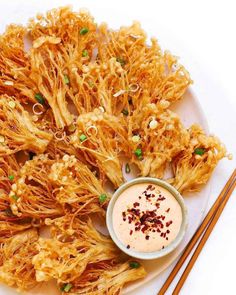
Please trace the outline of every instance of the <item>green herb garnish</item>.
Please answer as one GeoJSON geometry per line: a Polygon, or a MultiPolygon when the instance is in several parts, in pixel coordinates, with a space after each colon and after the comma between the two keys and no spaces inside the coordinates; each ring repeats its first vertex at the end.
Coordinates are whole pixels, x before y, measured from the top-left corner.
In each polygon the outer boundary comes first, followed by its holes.
{"type": "Polygon", "coordinates": [[[86,28],[82,28],[80,31],[80,35],[84,35],[88,33],[89,31],[89,29],[85,27],[86,28]]]}
{"type": "Polygon", "coordinates": [[[137,148],[134,153],[137,157],[139,160],[142,156],[142,152],[141,148],[137,148]]]}
{"type": "Polygon", "coordinates": [[[199,155],[203,155],[205,153],[205,149],[203,148],[196,148],[194,151],[195,154],[199,155]]]}
{"type": "Polygon", "coordinates": [[[107,198],[107,195],[105,194],[101,194],[99,197],[99,201],[101,204],[105,202],[107,198]]]}
{"type": "Polygon", "coordinates": [[[14,179],[14,175],[9,175],[8,177],[10,181],[13,181],[14,179]]]}
{"type": "Polygon", "coordinates": [[[42,94],[41,93],[37,93],[35,94],[35,98],[40,104],[44,104],[45,102],[45,101],[42,94]]]}
{"type": "Polygon", "coordinates": [[[129,113],[127,109],[123,109],[122,112],[126,117],[127,115],[128,117],[129,113]]]}
{"type": "Polygon", "coordinates": [[[88,137],[84,134],[81,134],[79,138],[81,142],[85,141],[87,138],[88,137]]]}
{"type": "Polygon", "coordinates": [[[124,59],[119,57],[117,57],[116,60],[118,62],[122,65],[120,66],[124,66],[126,63],[124,59]]]}
{"type": "Polygon", "coordinates": [[[133,268],[139,268],[141,266],[139,262],[135,261],[130,261],[129,264],[130,267],[133,268]]]}
{"type": "Polygon", "coordinates": [[[70,82],[68,75],[64,75],[64,81],[66,85],[67,83],[67,86],[70,82]]]}
{"type": "Polygon", "coordinates": [[[16,201],[17,201],[19,197],[16,195],[12,195],[11,198],[15,200],[16,201]]]}
{"type": "Polygon", "coordinates": [[[61,291],[66,292],[66,293],[70,291],[73,286],[71,283],[68,283],[66,284],[61,287],[61,291]]]}
{"type": "Polygon", "coordinates": [[[131,171],[130,167],[128,163],[126,163],[125,167],[125,171],[127,174],[131,172],[131,171]]]}
{"type": "Polygon", "coordinates": [[[87,57],[88,55],[88,51],[86,49],[82,51],[82,57],[87,57]]]}

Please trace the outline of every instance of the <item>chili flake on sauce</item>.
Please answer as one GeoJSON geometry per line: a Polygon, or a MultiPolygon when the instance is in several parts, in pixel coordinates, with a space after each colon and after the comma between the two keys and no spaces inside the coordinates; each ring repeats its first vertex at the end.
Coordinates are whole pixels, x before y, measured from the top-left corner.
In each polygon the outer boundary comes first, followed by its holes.
{"type": "Polygon", "coordinates": [[[113,225],[115,233],[121,242],[125,245],[127,249],[144,252],[153,252],[164,248],[170,244],[176,237],[180,229],[182,221],[182,213],[180,205],[173,195],[167,190],[154,184],[142,183],[128,187],[119,197],[114,205],[113,214],[113,225]]]}

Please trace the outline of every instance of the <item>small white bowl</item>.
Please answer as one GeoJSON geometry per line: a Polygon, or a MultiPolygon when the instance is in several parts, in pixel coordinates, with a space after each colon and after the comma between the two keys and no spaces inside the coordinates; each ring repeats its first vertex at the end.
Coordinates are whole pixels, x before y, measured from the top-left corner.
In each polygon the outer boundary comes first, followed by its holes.
{"type": "Polygon", "coordinates": [[[165,181],[156,178],[146,177],[139,177],[141,178],[136,178],[132,180],[125,183],[118,188],[111,199],[108,206],[106,216],[106,222],[108,230],[112,239],[117,246],[124,252],[128,255],[137,258],[147,260],[159,258],[164,256],[168,254],[174,250],[178,246],[182,240],[186,232],[188,222],[187,221],[187,209],[183,198],[177,190],[171,185],[165,181]],[[162,187],[166,189],[175,197],[179,204],[182,210],[182,223],[178,234],[174,240],[167,246],[163,249],[153,252],[138,252],[131,249],[127,249],[126,245],[123,244],[117,237],[114,230],[113,225],[112,215],[114,206],[116,201],[124,190],[125,190],[129,187],[141,183],[150,183],[155,184],[162,187]]]}

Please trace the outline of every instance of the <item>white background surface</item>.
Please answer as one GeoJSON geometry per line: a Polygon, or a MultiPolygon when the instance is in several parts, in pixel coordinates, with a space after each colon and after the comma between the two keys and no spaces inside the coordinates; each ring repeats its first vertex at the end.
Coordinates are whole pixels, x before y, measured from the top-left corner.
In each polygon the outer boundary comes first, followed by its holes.
{"type": "MultiPolygon", "coordinates": [[[[29,17],[33,16],[38,12],[43,12],[47,9],[71,3],[75,9],[79,7],[87,7],[95,17],[97,22],[106,21],[112,28],[119,24],[130,24],[132,20],[139,20],[150,36],[157,36],[163,48],[167,48],[173,53],[181,57],[181,61],[190,72],[194,83],[193,89],[197,95],[207,117],[211,132],[218,135],[235,156],[233,161],[223,160],[216,169],[213,176],[215,180],[209,207],[218,195],[230,174],[236,166],[236,77],[235,73],[236,65],[235,55],[236,51],[235,30],[236,26],[235,6],[234,1],[225,0],[221,1],[201,0],[197,1],[183,0],[174,1],[152,0],[143,1],[139,0],[121,0],[117,1],[105,0],[89,0],[85,1],[69,0],[34,0],[28,1],[24,0],[0,0],[0,31],[2,32],[7,24],[14,22],[25,23],[29,17]],[[103,18],[101,11],[105,11],[103,18]]],[[[184,295],[200,295],[236,294],[235,274],[236,252],[236,191],[235,191],[195,265],[181,292],[184,295]]],[[[133,293],[131,295],[153,295],[157,293],[160,280],[164,281],[171,269],[169,269],[159,277],[133,293]]],[[[171,290],[166,294],[171,294],[171,290]]],[[[4,295],[0,290],[0,295],[4,295]]]]}

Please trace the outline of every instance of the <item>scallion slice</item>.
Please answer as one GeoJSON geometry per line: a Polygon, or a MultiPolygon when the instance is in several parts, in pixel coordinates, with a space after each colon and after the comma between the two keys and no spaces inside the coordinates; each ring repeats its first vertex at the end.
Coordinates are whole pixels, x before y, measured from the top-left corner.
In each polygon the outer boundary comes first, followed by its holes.
{"type": "Polygon", "coordinates": [[[79,138],[81,142],[85,141],[87,138],[88,137],[84,134],[81,134],[79,138]]]}
{"type": "Polygon", "coordinates": [[[37,93],[35,94],[35,98],[40,104],[44,104],[45,102],[45,101],[42,94],[41,93],[37,93]]]}
{"type": "Polygon", "coordinates": [[[139,268],[141,266],[139,262],[135,261],[130,261],[129,264],[130,267],[133,268],[139,268]]]}
{"type": "Polygon", "coordinates": [[[61,287],[61,291],[68,293],[71,289],[73,286],[71,283],[68,283],[66,284],[61,287]]]}
{"type": "Polygon", "coordinates": [[[196,148],[194,151],[195,154],[198,155],[203,155],[205,153],[205,149],[203,148],[196,148]]]}
{"type": "Polygon", "coordinates": [[[83,28],[81,28],[80,33],[80,35],[84,35],[88,33],[89,31],[89,29],[85,27],[83,28]]]}
{"type": "Polygon", "coordinates": [[[99,197],[99,201],[101,204],[105,202],[107,198],[107,195],[105,194],[101,194],[99,197]]]}

